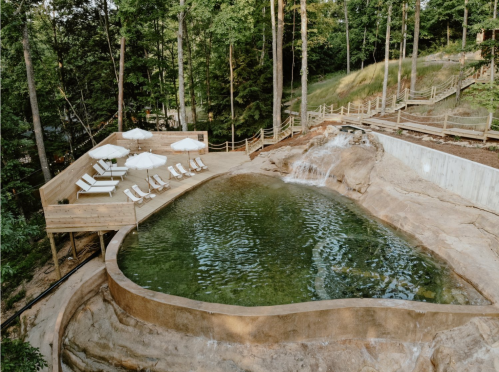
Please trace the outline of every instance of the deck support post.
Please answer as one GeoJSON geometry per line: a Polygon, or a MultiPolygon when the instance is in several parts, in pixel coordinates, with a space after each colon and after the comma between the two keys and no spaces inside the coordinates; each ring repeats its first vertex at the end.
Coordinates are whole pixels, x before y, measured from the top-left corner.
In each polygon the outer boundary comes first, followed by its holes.
{"type": "Polygon", "coordinates": [[[348,106],[347,115],[350,115],[350,110],[351,104],[349,101],[348,106]]]}
{"type": "Polygon", "coordinates": [[[401,110],[398,110],[397,119],[397,128],[400,123],[401,119],[401,110]]]}
{"type": "Polygon", "coordinates": [[[229,141],[226,141],[226,152],[229,152],[229,141]]]}
{"type": "Polygon", "coordinates": [[[61,279],[61,274],[58,261],[56,247],[53,235],[53,233],[47,233],[49,238],[54,264],[55,270],[57,277],[57,279],[61,279]]]}
{"type": "Polygon", "coordinates": [[[442,137],[445,137],[446,133],[445,133],[447,126],[448,118],[448,114],[445,114],[444,119],[444,121],[442,133],[442,137]]]}
{"type": "Polygon", "coordinates": [[[249,153],[248,140],[246,137],[245,142],[245,146],[247,156],[249,153]]]}
{"type": "Polygon", "coordinates": [[[396,108],[396,102],[397,98],[396,95],[393,95],[393,101],[392,103],[393,107],[394,112],[396,108]]]}
{"type": "Polygon", "coordinates": [[[368,103],[368,108],[367,112],[368,116],[371,116],[371,100],[369,100],[368,103]]]}
{"type": "Polygon", "coordinates": [[[376,97],[376,113],[379,111],[380,97],[378,97],[380,96],[376,97]]]}
{"type": "Polygon", "coordinates": [[[106,252],[105,249],[104,236],[103,238],[104,232],[100,231],[98,233],[99,236],[101,249],[103,261],[105,262],[105,256],[106,252]]]}
{"type": "Polygon", "coordinates": [[[341,106],[341,110],[340,113],[342,119],[344,112],[344,106],[341,106]]]}
{"type": "Polygon", "coordinates": [[[70,232],[69,234],[70,238],[70,242],[71,242],[73,258],[76,260],[77,258],[76,245],[74,236],[73,232],[70,232]]]}
{"type": "Polygon", "coordinates": [[[333,108],[334,104],[332,104],[330,108],[330,112],[332,115],[334,111],[333,108]]]}

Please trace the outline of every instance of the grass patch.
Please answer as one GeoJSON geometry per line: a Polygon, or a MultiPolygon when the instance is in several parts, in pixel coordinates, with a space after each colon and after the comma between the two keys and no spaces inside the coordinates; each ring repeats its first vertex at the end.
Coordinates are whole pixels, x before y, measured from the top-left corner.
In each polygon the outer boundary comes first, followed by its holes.
{"type": "MultiPolygon", "coordinates": [[[[314,109],[320,105],[325,103],[328,105],[334,104],[335,107],[345,106],[350,102],[361,102],[377,95],[382,92],[383,87],[384,69],[384,61],[367,66],[364,70],[360,70],[353,72],[348,75],[341,73],[334,74],[324,81],[309,84],[308,91],[308,103],[309,109],[314,109]]],[[[418,60],[418,78],[416,86],[418,90],[442,83],[451,76],[459,73],[459,64],[428,63],[418,60]]],[[[396,91],[398,76],[398,60],[390,61],[388,83],[389,91],[389,95],[396,91]]],[[[407,58],[402,65],[402,88],[408,87],[410,83],[411,65],[411,61],[407,58]]],[[[290,108],[295,111],[299,110],[300,103],[298,99],[290,108]]],[[[294,96],[299,97],[300,93],[299,89],[295,89],[294,96]]]]}

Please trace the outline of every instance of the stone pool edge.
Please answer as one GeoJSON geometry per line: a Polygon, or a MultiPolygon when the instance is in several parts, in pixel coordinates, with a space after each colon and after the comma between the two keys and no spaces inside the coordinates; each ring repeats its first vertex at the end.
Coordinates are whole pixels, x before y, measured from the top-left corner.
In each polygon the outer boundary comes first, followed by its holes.
{"type": "Polygon", "coordinates": [[[484,306],[435,304],[402,300],[372,299],[343,299],[309,302],[285,305],[248,307],[203,302],[153,291],[140,287],[125,276],[119,268],[117,262],[117,255],[124,239],[136,226],[129,226],[121,229],[107,247],[105,262],[110,293],[121,308],[137,319],[169,329],[194,336],[200,336],[219,341],[256,344],[287,342],[297,342],[318,339],[333,340],[379,338],[408,342],[430,341],[438,332],[460,326],[476,316],[499,317],[499,308],[493,304],[484,306]]]}

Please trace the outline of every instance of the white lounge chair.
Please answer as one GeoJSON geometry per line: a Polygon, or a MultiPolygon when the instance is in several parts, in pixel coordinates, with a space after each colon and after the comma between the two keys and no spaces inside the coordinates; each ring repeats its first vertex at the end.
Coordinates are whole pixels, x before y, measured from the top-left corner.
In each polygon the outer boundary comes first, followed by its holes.
{"type": "Polygon", "coordinates": [[[83,180],[91,186],[97,187],[116,186],[119,184],[119,181],[112,181],[114,180],[106,181],[98,181],[94,179],[94,178],[87,174],[84,174],[82,177],[83,180]]]}
{"type": "Polygon", "coordinates": [[[166,189],[164,189],[164,187],[156,183],[154,179],[151,177],[147,178],[146,179],[146,180],[149,184],[151,188],[152,188],[156,191],[161,192],[166,191],[166,189]]]}
{"type": "Polygon", "coordinates": [[[201,169],[202,168],[203,170],[207,170],[208,168],[202,161],[200,157],[197,157],[195,160],[201,169]]]}
{"type": "Polygon", "coordinates": [[[110,166],[112,165],[107,164],[104,160],[100,159],[98,162],[102,168],[106,171],[122,171],[127,172],[129,168],[125,167],[121,167],[114,165],[110,166]]]}
{"type": "Polygon", "coordinates": [[[173,166],[170,166],[167,168],[172,176],[177,179],[182,179],[183,175],[178,173],[173,166]]]}
{"type": "Polygon", "coordinates": [[[123,178],[126,174],[126,172],[120,171],[107,172],[102,169],[98,164],[94,164],[93,167],[97,172],[98,173],[92,177],[97,178],[105,178],[120,177],[123,181],[123,178]]]}
{"type": "Polygon", "coordinates": [[[141,207],[145,204],[144,202],[144,198],[140,197],[136,197],[129,189],[127,189],[123,191],[127,197],[137,205],[140,207],[141,207]]]}
{"type": "Polygon", "coordinates": [[[177,169],[181,172],[181,174],[185,176],[185,175],[190,176],[190,177],[195,175],[195,173],[189,172],[185,170],[181,164],[182,163],[177,163],[179,164],[176,164],[177,169]]]}
{"type": "Polygon", "coordinates": [[[112,197],[112,192],[115,191],[115,186],[101,187],[93,187],[87,184],[81,180],[79,180],[75,183],[81,188],[81,190],[77,192],[77,199],[79,198],[79,194],[86,194],[105,193],[109,193],[110,197],[112,197]]]}
{"type": "Polygon", "coordinates": [[[153,177],[159,185],[163,186],[165,189],[169,189],[170,187],[170,186],[169,182],[167,182],[163,181],[159,175],[155,174],[153,177]]]}
{"type": "Polygon", "coordinates": [[[195,159],[190,159],[190,168],[196,171],[196,172],[200,172],[202,170],[194,160],[195,159]]]}
{"type": "Polygon", "coordinates": [[[137,194],[140,197],[144,198],[144,200],[148,199],[151,200],[156,197],[156,195],[148,192],[147,193],[142,191],[139,187],[138,185],[133,185],[132,188],[137,194]]]}

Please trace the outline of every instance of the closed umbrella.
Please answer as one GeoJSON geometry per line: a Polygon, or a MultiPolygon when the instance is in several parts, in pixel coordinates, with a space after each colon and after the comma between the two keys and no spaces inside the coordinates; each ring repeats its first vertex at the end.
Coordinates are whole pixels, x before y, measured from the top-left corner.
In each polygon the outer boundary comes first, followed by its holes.
{"type": "Polygon", "coordinates": [[[137,140],[137,143],[139,151],[141,149],[138,141],[141,140],[147,139],[152,137],[153,135],[152,133],[139,128],[135,128],[126,132],[123,132],[122,135],[125,139],[137,140]]]}
{"type": "Polygon", "coordinates": [[[171,148],[175,151],[185,151],[188,153],[189,165],[189,169],[190,167],[190,156],[189,152],[192,151],[198,151],[205,148],[206,147],[205,143],[190,138],[186,138],[171,144],[171,148]]]}
{"type": "MultiPolygon", "coordinates": [[[[129,154],[130,150],[123,147],[110,144],[107,144],[87,152],[91,158],[98,159],[110,159],[121,158],[129,154]]],[[[111,176],[113,167],[111,165],[111,176]]]]}
{"type": "MultiPolygon", "coordinates": [[[[147,170],[147,180],[149,181],[148,170],[160,167],[166,164],[167,160],[166,156],[156,154],[148,152],[144,152],[140,154],[132,157],[126,160],[125,166],[131,169],[142,170],[147,170]]],[[[150,191],[150,185],[148,181],[149,193],[150,191]]]]}

